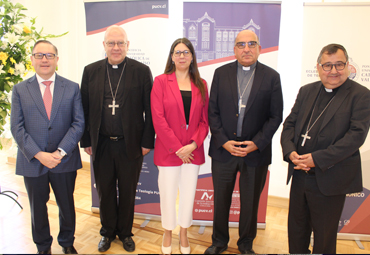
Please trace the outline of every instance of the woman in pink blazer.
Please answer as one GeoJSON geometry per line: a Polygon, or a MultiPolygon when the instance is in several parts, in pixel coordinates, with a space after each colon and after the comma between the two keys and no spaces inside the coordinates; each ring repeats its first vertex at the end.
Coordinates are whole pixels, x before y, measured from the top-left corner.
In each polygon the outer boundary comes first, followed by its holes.
{"type": "Polygon", "coordinates": [[[162,250],[163,254],[171,254],[172,230],[180,224],[180,251],[184,254],[190,254],[190,247],[187,237],[187,228],[192,225],[193,204],[200,165],[205,162],[203,142],[208,132],[208,92],[206,82],[201,78],[198,70],[194,48],[189,40],[185,38],[175,40],[171,47],[164,74],[157,76],[154,81],[151,96],[151,106],[153,123],[157,135],[154,152],[154,163],[158,166],[159,172],[158,182],[160,194],[160,201],[162,220],[162,226],[165,230],[163,235],[162,250]],[[176,220],[176,200],[179,189],[179,211],[178,220],[176,220]]]}

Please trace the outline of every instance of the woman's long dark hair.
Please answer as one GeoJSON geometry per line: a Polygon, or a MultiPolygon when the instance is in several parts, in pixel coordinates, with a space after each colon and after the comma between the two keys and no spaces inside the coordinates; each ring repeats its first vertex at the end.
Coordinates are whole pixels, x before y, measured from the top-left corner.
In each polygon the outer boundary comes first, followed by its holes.
{"type": "Polygon", "coordinates": [[[193,60],[189,67],[189,72],[191,80],[200,91],[203,100],[205,103],[206,97],[206,93],[209,93],[206,91],[206,87],[201,78],[199,72],[197,64],[196,57],[193,45],[192,44],[187,38],[180,38],[176,40],[175,40],[171,47],[168,58],[164,73],[167,74],[171,74],[176,71],[176,67],[175,65],[172,61],[172,56],[174,52],[175,47],[180,43],[182,43],[186,45],[189,49],[193,57],[193,60]]]}

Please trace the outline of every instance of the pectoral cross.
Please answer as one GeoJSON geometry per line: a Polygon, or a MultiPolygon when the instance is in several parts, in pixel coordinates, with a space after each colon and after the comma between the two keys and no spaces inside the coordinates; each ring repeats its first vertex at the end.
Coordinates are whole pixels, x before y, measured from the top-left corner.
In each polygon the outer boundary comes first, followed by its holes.
{"type": "Polygon", "coordinates": [[[115,115],[115,108],[118,108],[120,106],[115,104],[115,100],[113,100],[111,105],[108,105],[109,108],[112,108],[112,115],[115,115]]]}
{"type": "Polygon", "coordinates": [[[239,101],[239,115],[241,113],[241,109],[246,107],[246,105],[244,104],[242,104],[242,98],[240,98],[239,101]]]}
{"type": "Polygon", "coordinates": [[[308,136],[308,132],[306,132],[306,133],[301,135],[302,138],[303,136],[303,140],[301,146],[303,147],[304,146],[307,139],[312,139],[310,138],[312,137],[308,136]]]}

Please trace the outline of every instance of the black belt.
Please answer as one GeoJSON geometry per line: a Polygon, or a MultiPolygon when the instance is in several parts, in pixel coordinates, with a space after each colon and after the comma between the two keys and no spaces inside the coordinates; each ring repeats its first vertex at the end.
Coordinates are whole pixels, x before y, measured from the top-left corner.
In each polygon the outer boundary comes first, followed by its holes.
{"type": "Polygon", "coordinates": [[[100,134],[100,137],[104,137],[104,138],[108,139],[108,138],[113,141],[118,141],[125,138],[123,137],[125,136],[112,136],[100,134]]]}
{"type": "Polygon", "coordinates": [[[110,140],[114,141],[118,141],[124,138],[124,136],[118,136],[114,137],[110,137],[109,136],[110,140]]]}
{"type": "Polygon", "coordinates": [[[307,171],[304,171],[306,175],[315,175],[315,171],[311,170],[307,171]]]}

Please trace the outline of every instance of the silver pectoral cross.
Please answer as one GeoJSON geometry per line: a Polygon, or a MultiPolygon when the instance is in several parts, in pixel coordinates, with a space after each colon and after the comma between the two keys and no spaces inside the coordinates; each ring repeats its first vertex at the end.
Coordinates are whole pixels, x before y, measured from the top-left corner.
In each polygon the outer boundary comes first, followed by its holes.
{"type": "Polygon", "coordinates": [[[108,105],[109,108],[112,108],[112,115],[115,115],[115,108],[118,108],[120,106],[117,104],[115,104],[115,100],[113,100],[111,105],[108,105]]]}
{"type": "Polygon", "coordinates": [[[242,104],[242,98],[240,98],[239,101],[239,115],[241,113],[241,109],[246,107],[246,105],[244,104],[242,104]]]}
{"type": "Polygon", "coordinates": [[[307,139],[312,139],[310,138],[312,137],[308,136],[308,132],[306,132],[306,133],[301,135],[302,138],[303,136],[303,140],[301,146],[303,147],[304,146],[307,139]]]}

